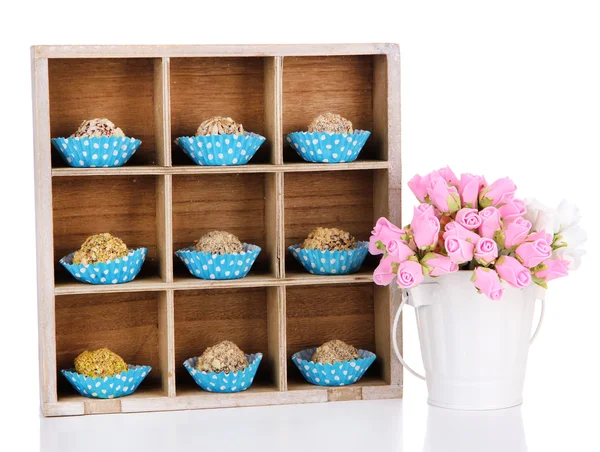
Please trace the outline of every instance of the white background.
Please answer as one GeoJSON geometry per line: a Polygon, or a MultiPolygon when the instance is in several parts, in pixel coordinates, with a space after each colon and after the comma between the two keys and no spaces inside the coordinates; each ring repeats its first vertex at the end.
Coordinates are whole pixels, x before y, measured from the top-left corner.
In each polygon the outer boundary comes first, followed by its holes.
{"type": "MultiPolygon", "coordinates": [[[[124,2],[15,2],[3,5],[1,37],[0,127],[2,174],[0,178],[1,219],[0,408],[5,419],[0,425],[0,443],[12,444],[11,450],[37,450],[41,438],[45,450],[70,450],[67,445],[106,450],[109,441],[113,450],[144,444],[147,450],[162,450],[178,441],[180,447],[218,447],[221,451],[237,445],[246,450],[307,450],[311,447],[351,450],[497,450],[484,442],[503,438],[501,450],[527,450],[531,451],[566,450],[598,450],[598,361],[600,302],[597,270],[599,206],[600,98],[600,19],[595,2],[510,1],[326,2],[222,2],[183,2],[171,0],[159,4],[124,2]],[[577,202],[583,214],[583,225],[590,234],[584,266],[568,278],[550,284],[546,322],[537,342],[531,350],[523,409],[476,417],[429,410],[430,430],[426,433],[428,411],[424,384],[407,375],[404,401],[344,403],[313,406],[258,408],[167,414],[104,416],[39,421],[38,400],[33,174],[29,46],[35,44],[97,44],[308,43],[312,42],[400,42],[402,57],[402,143],[404,180],[448,164],[457,172],[484,173],[488,181],[505,175],[515,179],[520,197],[535,196],[554,206],[564,197],[577,202]]],[[[418,364],[419,356],[412,316],[405,317],[407,358],[418,364]]],[[[409,221],[413,198],[407,189],[403,196],[405,221],[409,221]]]]}

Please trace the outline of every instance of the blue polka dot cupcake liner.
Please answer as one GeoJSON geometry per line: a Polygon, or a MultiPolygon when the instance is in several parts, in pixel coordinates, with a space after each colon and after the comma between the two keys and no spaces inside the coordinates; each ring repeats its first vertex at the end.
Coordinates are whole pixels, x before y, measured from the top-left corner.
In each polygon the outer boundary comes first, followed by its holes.
{"type": "Polygon", "coordinates": [[[362,350],[358,350],[359,358],[347,361],[337,362],[333,364],[323,363],[316,363],[311,360],[316,348],[301,350],[292,356],[292,360],[302,374],[306,381],[312,384],[320,386],[344,386],[354,384],[364,375],[367,370],[376,359],[376,355],[370,351],[362,350]]]}
{"type": "Polygon", "coordinates": [[[183,136],[175,140],[176,144],[182,149],[184,153],[194,161],[197,165],[206,166],[235,166],[247,164],[254,155],[265,140],[264,136],[248,132],[243,135],[235,135],[231,134],[200,136],[183,136]]]}
{"type": "Polygon", "coordinates": [[[260,246],[244,243],[244,251],[240,253],[214,254],[196,251],[193,246],[179,250],[175,253],[186,266],[191,274],[198,278],[209,280],[222,280],[239,279],[245,277],[248,273],[256,260],[261,250],[260,246]]]}
{"type": "Polygon", "coordinates": [[[351,134],[312,132],[295,132],[287,135],[286,140],[289,144],[305,161],[317,163],[343,163],[352,162],[356,160],[365,143],[370,135],[369,131],[358,130],[351,134]]]}
{"type": "Polygon", "coordinates": [[[101,168],[114,167],[119,167],[123,165],[127,162],[140,146],[141,141],[137,139],[128,137],[116,137],[92,137],[70,138],[53,138],[51,141],[54,147],[59,153],[64,161],[71,167],[88,168],[103,167],[101,168]]]}
{"type": "Polygon", "coordinates": [[[209,392],[224,393],[231,393],[240,392],[248,389],[252,384],[258,368],[263,356],[261,352],[254,354],[246,354],[249,364],[246,368],[241,371],[226,373],[221,371],[220,373],[199,371],[195,369],[196,364],[199,358],[198,357],[190,358],[184,362],[184,366],[197,384],[204,390],[209,392]]]}
{"type": "Polygon", "coordinates": [[[73,260],[74,252],[62,258],[60,262],[78,281],[91,284],[100,285],[106,285],[126,283],[134,280],[140,271],[147,254],[147,249],[142,247],[134,250],[130,250],[126,256],[102,263],[90,264],[83,265],[73,264],[73,260]]]}
{"type": "Polygon", "coordinates": [[[291,253],[303,266],[310,274],[325,275],[332,275],[349,274],[357,272],[360,268],[368,254],[368,242],[357,242],[356,248],[352,250],[342,251],[332,250],[334,251],[302,248],[300,244],[293,245],[288,248],[291,253]]]}
{"type": "Polygon", "coordinates": [[[129,395],[135,391],[150,372],[152,368],[148,366],[128,365],[129,370],[113,376],[103,377],[89,377],[78,373],[73,369],[61,370],[61,373],[78,392],[82,396],[90,398],[107,399],[117,398],[129,395]]]}

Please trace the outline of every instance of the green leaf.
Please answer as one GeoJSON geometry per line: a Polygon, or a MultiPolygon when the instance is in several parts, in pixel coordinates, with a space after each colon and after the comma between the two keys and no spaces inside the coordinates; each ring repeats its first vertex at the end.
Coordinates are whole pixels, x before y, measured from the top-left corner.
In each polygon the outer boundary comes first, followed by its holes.
{"type": "Polygon", "coordinates": [[[504,249],[505,247],[505,238],[504,234],[502,230],[499,230],[495,232],[494,236],[494,240],[498,246],[499,249],[504,249]]]}
{"type": "Polygon", "coordinates": [[[461,203],[459,195],[456,193],[452,193],[447,197],[447,201],[449,209],[449,214],[456,212],[461,209],[461,203]]]}
{"type": "Polygon", "coordinates": [[[472,281],[470,282],[475,282],[476,280],[476,274],[474,270],[470,279],[472,281]]]}
{"type": "Polygon", "coordinates": [[[381,240],[380,240],[376,242],[376,248],[379,250],[385,251],[387,250],[386,247],[381,240]]]}
{"type": "Polygon", "coordinates": [[[547,289],[548,287],[546,282],[543,278],[539,278],[535,276],[532,275],[532,281],[539,286],[545,288],[543,289],[547,289]]]}

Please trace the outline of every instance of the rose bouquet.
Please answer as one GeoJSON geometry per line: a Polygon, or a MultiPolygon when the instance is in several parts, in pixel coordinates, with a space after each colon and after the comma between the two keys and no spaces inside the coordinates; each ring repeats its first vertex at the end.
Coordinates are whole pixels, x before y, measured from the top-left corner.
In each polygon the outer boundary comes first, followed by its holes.
{"type": "Polygon", "coordinates": [[[503,282],[517,288],[523,288],[533,283],[546,288],[548,281],[564,276],[579,266],[584,250],[579,248],[586,239],[585,231],[578,225],[580,217],[578,208],[564,200],[555,210],[547,208],[535,200],[515,199],[516,185],[508,178],[499,179],[489,185],[483,176],[462,174],[460,180],[447,166],[422,177],[417,175],[407,183],[421,204],[414,208],[412,223],[400,229],[383,217],[379,219],[372,232],[369,244],[369,253],[383,256],[374,273],[374,282],[379,285],[388,285],[394,281],[402,288],[407,289],[417,286],[427,277],[436,277],[462,270],[473,271],[472,282],[477,290],[495,301],[503,296],[503,282]]]}

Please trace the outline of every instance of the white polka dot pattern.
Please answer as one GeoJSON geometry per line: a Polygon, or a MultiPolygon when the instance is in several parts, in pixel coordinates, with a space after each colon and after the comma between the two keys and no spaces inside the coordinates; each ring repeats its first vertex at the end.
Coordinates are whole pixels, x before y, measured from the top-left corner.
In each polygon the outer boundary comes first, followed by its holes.
{"type": "Polygon", "coordinates": [[[318,132],[294,132],[286,136],[286,141],[305,161],[317,163],[347,163],[356,160],[360,152],[370,135],[369,131],[356,130],[353,134],[333,134],[318,132]]]}
{"type": "Polygon", "coordinates": [[[194,161],[197,165],[206,166],[235,166],[247,164],[254,155],[265,140],[265,138],[255,133],[248,132],[243,135],[234,135],[230,134],[201,136],[195,137],[180,137],[175,140],[176,144],[182,149],[184,153],[194,161]]]}
{"type": "Polygon", "coordinates": [[[337,362],[333,364],[326,364],[316,363],[311,361],[315,348],[301,350],[292,356],[292,360],[307,381],[312,384],[322,386],[343,386],[350,385],[358,381],[364,374],[369,367],[376,359],[376,355],[370,351],[362,350],[358,350],[359,355],[359,359],[347,361],[337,362]]]}
{"type": "Polygon", "coordinates": [[[62,158],[69,166],[74,167],[90,168],[99,167],[119,167],[123,165],[127,162],[140,146],[141,141],[137,139],[128,137],[93,137],[91,138],[53,138],[51,141],[54,147],[60,154],[62,158]]]}
{"type": "Polygon", "coordinates": [[[302,248],[300,244],[292,245],[288,248],[290,252],[303,266],[309,273],[321,275],[335,275],[355,273],[359,270],[368,253],[368,242],[359,241],[354,250],[342,251],[336,251],[309,249],[302,248]]]}
{"type": "Polygon", "coordinates": [[[103,263],[99,263],[86,265],[78,265],[72,263],[74,252],[62,258],[60,262],[78,281],[98,285],[105,285],[126,283],[132,281],[138,274],[144,262],[147,253],[147,249],[142,247],[134,250],[130,250],[127,256],[103,263]]]}
{"type": "Polygon", "coordinates": [[[243,245],[244,249],[243,253],[220,254],[213,254],[195,251],[194,247],[189,247],[179,250],[175,253],[186,266],[192,275],[198,278],[209,280],[219,280],[240,279],[247,275],[259,254],[261,250],[260,246],[244,243],[243,245]]]}
{"type": "Polygon", "coordinates": [[[193,378],[196,383],[204,390],[209,392],[226,393],[231,393],[243,391],[247,389],[251,386],[263,356],[261,352],[254,354],[245,354],[249,362],[249,366],[242,371],[226,373],[222,372],[218,373],[212,372],[202,372],[194,369],[199,357],[190,358],[184,362],[184,366],[193,378]]]}
{"type": "Polygon", "coordinates": [[[69,382],[82,396],[90,398],[107,399],[118,398],[132,394],[136,390],[152,369],[150,366],[128,365],[129,371],[108,377],[88,377],[78,373],[74,369],[62,370],[60,371],[69,382]]]}

